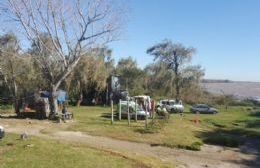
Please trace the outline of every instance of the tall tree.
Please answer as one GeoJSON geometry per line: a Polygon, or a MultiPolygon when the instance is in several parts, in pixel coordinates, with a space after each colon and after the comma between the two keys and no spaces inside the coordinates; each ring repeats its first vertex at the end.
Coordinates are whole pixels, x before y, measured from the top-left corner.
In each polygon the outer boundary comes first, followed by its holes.
{"type": "Polygon", "coordinates": [[[9,91],[9,95],[12,95],[14,103],[16,113],[19,114],[19,92],[18,87],[22,88],[23,84],[25,84],[30,74],[31,67],[30,62],[30,57],[19,52],[20,50],[19,44],[17,39],[15,35],[12,33],[8,33],[1,36],[0,37],[0,73],[1,77],[9,91]]]}
{"type": "Polygon", "coordinates": [[[167,68],[173,70],[173,71],[175,75],[174,82],[175,83],[176,99],[178,100],[180,99],[181,79],[181,70],[185,65],[187,63],[191,61],[192,56],[195,51],[195,49],[191,47],[186,47],[179,43],[174,43],[168,40],[166,40],[161,43],[155,45],[147,50],[147,53],[153,55],[155,60],[158,60],[165,63],[167,66],[167,68]]]}
{"type": "MultiPolygon", "coordinates": [[[[98,93],[103,92],[106,88],[106,83],[107,79],[109,76],[111,69],[108,62],[112,61],[110,57],[111,57],[111,50],[105,47],[106,48],[100,48],[94,49],[97,51],[92,53],[92,55],[90,55],[83,57],[79,63],[79,65],[74,69],[73,73],[69,76],[68,80],[66,80],[70,91],[70,93],[73,97],[77,99],[77,106],[79,106],[83,100],[83,93],[85,93],[84,95],[91,92],[98,93]]],[[[89,98],[92,99],[92,97],[89,98]]]]}
{"type": "Polygon", "coordinates": [[[201,86],[201,82],[205,72],[204,71],[200,65],[197,65],[193,66],[189,66],[182,70],[182,77],[181,84],[184,88],[182,92],[182,97],[186,102],[190,103],[194,103],[203,102],[204,96],[204,92],[201,86]]]}
{"type": "Polygon", "coordinates": [[[92,52],[92,49],[117,39],[119,31],[121,27],[122,16],[123,12],[121,6],[115,5],[112,1],[106,0],[73,0],[69,1],[65,0],[12,0],[7,0],[6,9],[6,13],[10,18],[14,18],[20,31],[26,34],[29,41],[34,44],[38,51],[37,57],[35,57],[38,66],[41,70],[44,77],[49,82],[51,113],[53,117],[58,111],[55,93],[61,84],[68,76],[77,65],[82,57],[92,52]],[[55,69],[51,68],[55,65],[55,69]]]}
{"type": "Polygon", "coordinates": [[[168,69],[166,64],[162,62],[158,62],[160,63],[155,63],[147,65],[144,70],[145,72],[147,81],[145,82],[147,83],[145,89],[146,87],[146,92],[150,94],[149,95],[157,97],[166,97],[171,98],[176,95],[175,94],[173,91],[172,87],[174,83],[173,82],[175,76],[173,72],[172,71],[168,69]]]}
{"type": "Polygon", "coordinates": [[[116,72],[119,76],[120,74],[121,84],[125,89],[129,91],[130,95],[134,95],[143,94],[144,92],[144,76],[145,78],[143,71],[137,67],[137,64],[135,60],[131,57],[126,57],[128,58],[121,58],[118,62],[116,69],[116,72]]]}

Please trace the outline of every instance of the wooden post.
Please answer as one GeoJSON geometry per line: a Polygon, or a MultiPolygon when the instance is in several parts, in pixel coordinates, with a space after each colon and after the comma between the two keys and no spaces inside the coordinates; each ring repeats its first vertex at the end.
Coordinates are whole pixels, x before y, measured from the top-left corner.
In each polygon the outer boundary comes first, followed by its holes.
{"type": "Polygon", "coordinates": [[[199,122],[199,114],[201,113],[197,112],[196,115],[196,124],[200,123],[199,122]]]}
{"type": "Polygon", "coordinates": [[[145,101],[145,126],[147,129],[148,123],[147,110],[147,103],[145,101]]]}
{"type": "Polygon", "coordinates": [[[121,121],[121,98],[119,101],[119,121],[121,121]]]}
{"type": "Polygon", "coordinates": [[[113,124],[114,119],[113,106],[113,100],[111,100],[111,124],[113,124]]]}
{"type": "Polygon", "coordinates": [[[130,118],[129,105],[129,100],[127,100],[127,114],[128,122],[128,126],[130,126],[130,118]]]}
{"type": "Polygon", "coordinates": [[[154,121],[155,117],[155,101],[153,100],[151,104],[151,113],[152,121],[154,121]]]}
{"type": "Polygon", "coordinates": [[[137,99],[135,99],[135,120],[137,123],[137,99]]]}

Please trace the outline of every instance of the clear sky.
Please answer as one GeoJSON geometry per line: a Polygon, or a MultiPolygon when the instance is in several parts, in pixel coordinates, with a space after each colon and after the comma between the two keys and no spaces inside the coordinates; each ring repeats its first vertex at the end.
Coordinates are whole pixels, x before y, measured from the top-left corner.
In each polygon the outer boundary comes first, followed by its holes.
{"type": "Polygon", "coordinates": [[[123,40],[114,43],[109,46],[113,49],[113,55],[116,60],[122,57],[132,56],[137,62],[140,67],[144,67],[149,63],[153,62],[153,57],[146,54],[146,50],[153,45],[167,38],[175,42],[180,42],[187,46],[192,46],[196,48],[197,52],[194,56],[192,63],[201,65],[206,70],[206,74],[205,78],[216,79],[225,79],[245,81],[260,81],[260,0],[130,0],[130,20],[125,27],[126,31],[122,37],[123,40]]]}

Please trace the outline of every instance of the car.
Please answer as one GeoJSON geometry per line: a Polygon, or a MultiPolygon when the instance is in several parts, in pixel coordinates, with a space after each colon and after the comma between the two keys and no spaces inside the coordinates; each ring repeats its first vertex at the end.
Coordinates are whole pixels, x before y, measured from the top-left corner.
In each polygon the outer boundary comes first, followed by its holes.
{"type": "Polygon", "coordinates": [[[0,139],[2,139],[3,138],[5,134],[4,127],[2,126],[0,126],[0,139]]]}
{"type": "Polygon", "coordinates": [[[190,108],[190,112],[204,114],[214,114],[218,113],[218,110],[215,108],[208,106],[210,105],[204,104],[196,104],[194,105],[190,108]]]}
{"type": "Polygon", "coordinates": [[[174,100],[161,100],[159,104],[161,108],[162,107],[165,107],[168,112],[173,113],[180,112],[181,114],[184,110],[184,106],[182,105],[182,101],[178,101],[178,102],[174,100]]]}

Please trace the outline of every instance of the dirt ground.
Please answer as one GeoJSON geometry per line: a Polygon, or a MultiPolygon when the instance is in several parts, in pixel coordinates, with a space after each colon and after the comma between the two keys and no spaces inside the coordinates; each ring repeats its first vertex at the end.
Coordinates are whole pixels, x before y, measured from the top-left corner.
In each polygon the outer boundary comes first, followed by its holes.
{"type": "Polygon", "coordinates": [[[90,135],[81,132],[63,131],[73,123],[73,122],[57,124],[50,121],[43,121],[27,119],[23,120],[11,118],[0,118],[0,125],[4,126],[7,132],[20,134],[25,132],[29,135],[37,136],[43,138],[60,140],[64,140],[70,142],[84,143],[92,147],[99,148],[116,152],[130,153],[132,154],[150,156],[158,158],[164,161],[172,162],[180,168],[199,168],[203,167],[216,168],[235,168],[260,167],[260,153],[258,149],[260,146],[260,141],[257,139],[252,139],[239,148],[229,148],[211,145],[203,145],[202,150],[200,151],[192,151],[180,149],[175,149],[159,146],[151,146],[150,144],[140,143],[118,140],[110,138],[90,135]],[[53,130],[51,131],[44,131],[46,130],[53,130]]]}

